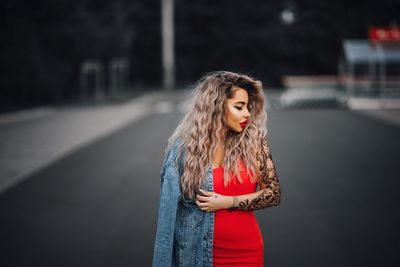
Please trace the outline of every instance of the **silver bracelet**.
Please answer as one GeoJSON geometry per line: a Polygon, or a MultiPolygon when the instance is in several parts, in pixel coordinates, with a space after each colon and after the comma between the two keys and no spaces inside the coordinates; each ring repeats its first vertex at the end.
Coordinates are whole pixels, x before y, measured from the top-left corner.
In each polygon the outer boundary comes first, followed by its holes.
{"type": "Polygon", "coordinates": [[[239,205],[238,196],[232,196],[233,200],[233,205],[227,210],[232,210],[238,207],[239,207],[239,205]]]}

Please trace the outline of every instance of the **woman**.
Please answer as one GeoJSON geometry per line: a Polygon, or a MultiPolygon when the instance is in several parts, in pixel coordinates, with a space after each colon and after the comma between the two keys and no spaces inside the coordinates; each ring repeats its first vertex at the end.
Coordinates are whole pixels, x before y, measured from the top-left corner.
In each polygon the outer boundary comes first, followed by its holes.
{"type": "Polygon", "coordinates": [[[189,110],[169,139],[166,156],[161,172],[161,185],[159,213],[154,251],[153,266],[264,266],[263,238],[252,210],[279,205],[281,192],[279,182],[266,138],[266,113],[264,109],[264,96],[261,82],[244,75],[223,71],[208,74],[199,81],[194,91],[194,96],[189,110]]]}

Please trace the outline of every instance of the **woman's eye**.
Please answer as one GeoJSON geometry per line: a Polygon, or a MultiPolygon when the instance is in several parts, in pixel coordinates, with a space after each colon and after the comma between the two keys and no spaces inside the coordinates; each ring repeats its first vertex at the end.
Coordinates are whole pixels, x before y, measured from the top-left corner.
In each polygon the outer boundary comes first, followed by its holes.
{"type": "Polygon", "coordinates": [[[242,107],[236,107],[236,109],[241,110],[242,110],[242,107]]]}

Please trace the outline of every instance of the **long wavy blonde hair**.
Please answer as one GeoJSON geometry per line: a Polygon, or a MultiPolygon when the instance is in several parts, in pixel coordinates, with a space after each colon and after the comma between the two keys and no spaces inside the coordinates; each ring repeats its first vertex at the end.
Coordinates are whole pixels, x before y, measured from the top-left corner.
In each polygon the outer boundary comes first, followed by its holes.
{"type": "Polygon", "coordinates": [[[266,123],[267,114],[264,108],[264,96],[262,83],[246,75],[223,71],[209,73],[201,78],[195,86],[189,109],[169,139],[166,151],[168,151],[179,138],[180,142],[176,162],[184,150],[185,157],[184,162],[184,170],[181,176],[181,188],[183,197],[194,199],[199,190],[206,181],[206,174],[212,163],[218,144],[225,143],[224,176],[224,184],[227,185],[230,177],[234,174],[241,182],[239,166],[239,160],[243,162],[253,182],[258,172],[256,158],[256,154],[260,145],[260,138],[264,138],[267,133],[266,123]],[[227,131],[226,121],[227,99],[232,98],[237,88],[245,89],[249,96],[248,108],[251,115],[248,124],[240,134],[232,131],[227,131]]]}

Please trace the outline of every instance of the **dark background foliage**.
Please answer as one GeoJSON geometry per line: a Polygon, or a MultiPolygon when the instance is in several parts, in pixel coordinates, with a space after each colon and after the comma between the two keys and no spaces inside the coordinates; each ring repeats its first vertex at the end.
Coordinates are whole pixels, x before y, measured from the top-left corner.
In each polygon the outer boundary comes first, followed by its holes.
{"type": "MultiPolygon", "coordinates": [[[[337,63],[341,53],[341,43],[343,39],[367,39],[369,26],[381,26],[396,25],[400,11],[400,0],[370,1],[327,1],[307,0],[290,2],[253,0],[248,1],[230,0],[213,1],[209,0],[191,1],[175,0],[175,27],[176,75],[178,86],[185,86],[194,82],[205,72],[224,69],[248,73],[263,80],[268,87],[280,87],[282,75],[321,74],[336,74],[337,63]],[[280,19],[281,12],[289,6],[294,10],[295,20],[293,24],[285,24],[280,19]]],[[[129,58],[131,89],[161,87],[161,58],[160,1],[150,0],[127,1],[83,0],[78,1],[56,0],[50,1],[2,0],[0,4],[0,20],[2,30],[0,34],[0,111],[42,104],[55,104],[76,99],[78,95],[78,79],[79,65],[83,60],[93,58],[106,63],[117,56],[129,58]]]]}

